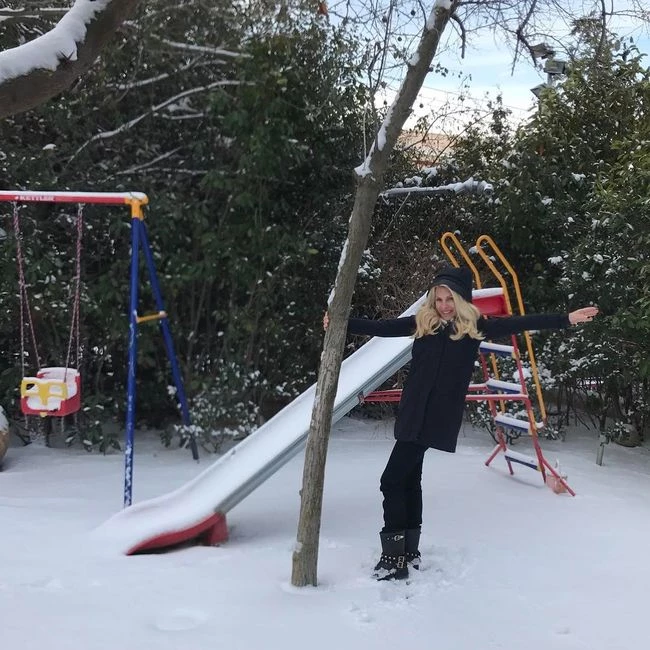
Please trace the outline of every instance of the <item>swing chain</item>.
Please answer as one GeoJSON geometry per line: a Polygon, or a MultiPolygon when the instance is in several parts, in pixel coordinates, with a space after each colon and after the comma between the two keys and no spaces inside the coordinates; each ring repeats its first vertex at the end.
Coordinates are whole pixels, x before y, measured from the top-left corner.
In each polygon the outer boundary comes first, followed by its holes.
{"type": "Polygon", "coordinates": [[[22,375],[25,376],[25,313],[27,316],[27,322],[31,335],[33,348],[36,359],[37,367],[40,367],[40,359],[32,316],[24,269],[24,258],[22,244],[22,234],[20,226],[19,211],[18,202],[13,202],[13,225],[16,244],[16,257],[19,279],[20,326],[21,360],[21,367],[22,375]]]}
{"type": "Polygon", "coordinates": [[[81,282],[81,260],[83,228],[83,216],[84,204],[78,204],[77,208],[76,229],[75,274],[74,279],[74,297],[70,333],[66,358],[64,381],[70,364],[73,340],[76,342],[76,367],[79,372],[80,368],[80,349],[81,345],[80,338],[80,304],[81,282]]]}

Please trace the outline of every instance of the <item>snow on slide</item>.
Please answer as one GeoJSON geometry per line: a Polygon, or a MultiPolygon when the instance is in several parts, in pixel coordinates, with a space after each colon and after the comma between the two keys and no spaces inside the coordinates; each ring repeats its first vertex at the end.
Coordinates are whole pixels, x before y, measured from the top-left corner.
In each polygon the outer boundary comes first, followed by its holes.
{"type": "MultiPolygon", "coordinates": [[[[201,537],[211,544],[225,537],[225,514],[304,448],[310,423],[315,391],[314,384],[247,438],[220,458],[195,478],[171,493],[133,505],[113,516],[95,531],[96,538],[127,554],[150,549],[167,547],[201,537]]],[[[410,360],[412,337],[394,338],[373,338],[343,362],[334,406],[333,423],[341,418],[358,403],[359,394],[368,395],[410,360]]],[[[406,316],[416,312],[423,300],[424,296],[402,314],[406,316]]]]}

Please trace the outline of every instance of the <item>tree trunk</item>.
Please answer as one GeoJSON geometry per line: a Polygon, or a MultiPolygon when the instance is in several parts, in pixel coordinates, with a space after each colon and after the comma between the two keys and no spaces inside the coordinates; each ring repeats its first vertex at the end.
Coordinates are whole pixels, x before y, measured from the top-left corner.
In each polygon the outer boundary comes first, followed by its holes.
{"type": "Polygon", "coordinates": [[[361,180],[357,189],[348,235],[329,308],[330,324],[326,332],[306,448],[301,495],[301,506],[296,545],[293,556],[292,584],[296,586],[317,585],[317,573],[318,549],[326,457],[334,402],[343,354],[347,328],[347,318],[359,264],[368,239],[372,213],[378,196],[378,184],[368,176],[361,180]]]}
{"type": "MultiPolygon", "coordinates": [[[[130,16],[140,0],[113,0],[97,12],[87,26],[86,33],[81,42],[77,42],[76,60],[69,58],[70,53],[57,52],[58,64],[56,70],[35,69],[19,77],[12,77],[10,72],[6,72],[10,59],[20,56],[20,46],[0,53],[0,118],[27,111],[45,102],[71,86],[75,80],[89,69],[106,44],[126,18],[130,16]]],[[[50,47],[51,41],[43,40],[44,48],[50,47]]]]}
{"type": "Polygon", "coordinates": [[[459,0],[436,0],[427,21],[416,53],[408,64],[407,72],[399,92],[388,112],[365,161],[356,171],[358,178],[355,200],[349,224],[349,234],[342,252],[334,287],[329,303],[330,324],[326,332],[306,448],[301,495],[301,505],[296,542],[292,560],[292,586],[317,585],[317,562],[326,458],[334,403],[344,348],[349,310],[362,254],[366,247],[374,209],[391,153],[425,79],[442,34],[459,0]]]}

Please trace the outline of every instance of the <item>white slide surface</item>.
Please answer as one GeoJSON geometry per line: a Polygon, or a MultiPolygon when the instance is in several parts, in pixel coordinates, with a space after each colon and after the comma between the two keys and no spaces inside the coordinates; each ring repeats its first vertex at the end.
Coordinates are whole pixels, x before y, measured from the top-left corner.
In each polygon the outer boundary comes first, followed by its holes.
{"type": "MultiPolygon", "coordinates": [[[[162,496],[135,504],[113,516],[95,531],[103,541],[124,552],[153,537],[190,528],[215,513],[226,513],[304,448],[308,434],[316,388],[314,384],[252,434],[179,489],[162,496]]],[[[368,395],[411,359],[412,337],[373,338],[344,361],[341,368],[332,421],[337,421],[359,403],[359,394],[368,395]]],[[[401,315],[414,314],[423,301],[424,296],[401,315]]]]}

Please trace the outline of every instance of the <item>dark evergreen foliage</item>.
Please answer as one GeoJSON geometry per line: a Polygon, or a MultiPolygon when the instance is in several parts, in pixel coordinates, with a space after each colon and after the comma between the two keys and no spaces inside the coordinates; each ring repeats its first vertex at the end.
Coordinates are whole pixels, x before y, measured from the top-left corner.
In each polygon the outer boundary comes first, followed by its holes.
{"type": "MultiPolygon", "coordinates": [[[[157,0],[147,3],[88,75],[55,101],[0,123],[0,185],[5,188],[147,192],[152,202],[146,216],[160,278],[193,411],[194,431],[217,449],[224,435],[243,435],[314,380],[322,334],[321,318],[344,238],[354,188],[352,171],[362,158],[365,134],[374,134],[376,124],[367,122],[368,95],[360,81],[360,51],[352,38],[315,15],[310,2],[279,13],[265,2],[234,6],[223,2],[157,0]]],[[[353,314],[372,317],[397,315],[425,290],[443,256],[437,239],[449,229],[470,245],[481,232],[492,235],[518,272],[529,312],[566,309],[591,301],[599,304],[604,316],[563,343],[561,355],[540,355],[563,406],[585,402],[602,429],[614,419],[642,434],[649,418],[650,334],[648,170],[650,80],[642,57],[632,43],[601,39],[590,21],[576,23],[576,50],[565,80],[542,95],[538,110],[528,122],[514,131],[499,100],[490,106],[490,120],[477,120],[423,171],[417,150],[396,150],[387,185],[439,185],[473,178],[493,183],[492,196],[441,196],[380,199],[355,295],[353,314]]],[[[82,370],[86,425],[123,417],[128,318],[129,220],[128,210],[88,206],[85,211],[82,302],[82,370]]],[[[33,205],[20,208],[29,289],[43,365],[63,363],[70,322],[76,206],[33,205]]],[[[0,402],[15,415],[21,374],[17,276],[11,206],[2,203],[1,344],[0,402]]],[[[163,345],[155,325],[139,330],[139,422],[162,427],[177,421],[163,345]]],[[[3,47],[46,31],[59,16],[51,13],[26,22],[6,21],[0,26],[3,47]]],[[[147,285],[142,287],[141,312],[154,309],[147,285]]],[[[35,372],[36,360],[27,340],[26,373],[35,372]]],[[[87,440],[107,444],[98,425],[87,440]]]]}
{"type": "MultiPolygon", "coordinates": [[[[365,93],[355,65],[355,42],[297,3],[291,14],[271,17],[265,4],[242,7],[200,1],[177,3],[160,0],[143,5],[140,16],[124,27],[119,40],[72,91],[30,113],[5,120],[1,126],[0,183],[4,188],[146,192],[150,198],[147,222],[184,377],[193,406],[210,403],[209,419],[195,415],[205,433],[212,427],[241,433],[288,401],[314,377],[322,334],[320,320],[340,251],[353,184],[352,169],[360,161],[365,93]]],[[[88,206],[85,211],[82,308],[84,404],[101,408],[96,417],[123,416],[128,319],[129,211],[88,206]]],[[[21,208],[28,276],[40,346],[48,363],[62,363],[69,313],[75,208],[42,204],[21,208]]],[[[139,332],[138,411],[141,422],[161,427],[178,419],[166,386],[171,383],[162,340],[155,325],[143,325],[139,332]]],[[[6,362],[0,373],[1,401],[15,413],[20,376],[17,283],[9,205],[2,207],[5,251],[0,289],[4,306],[0,334],[6,362]]],[[[141,313],[154,310],[147,284],[141,290],[141,313]]],[[[35,358],[29,355],[26,373],[35,373],[35,358]]]]}

